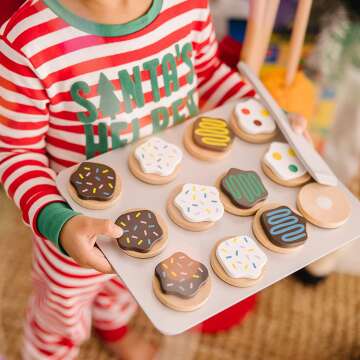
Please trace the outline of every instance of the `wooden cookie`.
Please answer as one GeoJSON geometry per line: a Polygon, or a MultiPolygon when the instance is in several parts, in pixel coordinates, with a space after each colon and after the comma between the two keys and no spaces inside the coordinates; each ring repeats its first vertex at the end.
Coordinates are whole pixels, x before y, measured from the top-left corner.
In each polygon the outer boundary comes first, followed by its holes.
{"type": "Polygon", "coordinates": [[[203,305],[207,300],[211,291],[211,283],[208,271],[205,265],[192,259],[182,252],[178,252],[161,262],[156,266],[153,281],[153,289],[156,296],[163,304],[177,311],[192,311],[197,309],[203,305]]]}
{"type": "Polygon", "coordinates": [[[257,98],[248,98],[238,102],[234,109],[230,124],[235,134],[243,140],[252,143],[265,143],[274,139],[278,133],[276,125],[270,114],[257,98]]]}
{"type": "Polygon", "coordinates": [[[201,160],[210,161],[216,161],[222,159],[230,152],[234,137],[234,134],[226,121],[222,119],[218,119],[207,117],[200,117],[192,124],[191,124],[186,128],[183,139],[184,145],[188,152],[193,156],[201,160]]]}
{"type": "Polygon", "coordinates": [[[304,244],[307,238],[306,222],[305,219],[289,207],[275,204],[265,204],[256,214],[252,226],[253,232],[260,243],[270,250],[280,253],[289,253],[300,249],[304,244]]]}
{"type": "Polygon", "coordinates": [[[216,185],[220,192],[220,198],[226,211],[232,214],[240,216],[250,216],[254,214],[263,206],[268,195],[268,193],[256,172],[252,171],[243,171],[238,169],[232,168],[228,172],[221,175],[216,181],[216,185]]]}
{"type": "Polygon", "coordinates": [[[272,142],[261,163],[263,172],[273,181],[283,186],[292,187],[300,186],[311,180],[311,176],[307,172],[305,168],[298,159],[295,153],[287,143],[272,142]]]}
{"type": "Polygon", "coordinates": [[[336,228],[346,223],[351,214],[351,205],[345,194],[337,187],[324,186],[317,183],[310,183],[302,188],[299,193],[297,199],[297,206],[299,210],[309,222],[313,223],[313,224],[323,228],[336,228]]]}
{"type": "Polygon", "coordinates": [[[253,285],[261,279],[265,271],[267,260],[267,256],[260,248],[251,237],[245,235],[232,237],[219,241],[212,250],[211,259],[211,266],[220,279],[233,286],[240,287],[248,287],[253,285]]]}
{"type": "Polygon", "coordinates": [[[181,186],[176,187],[170,195],[167,204],[167,212],[172,221],[184,229],[192,231],[203,231],[208,229],[214,225],[217,221],[221,219],[224,213],[224,208],[220,198],[219,192],[215,187],[195,184],[186,184],[181,186]]]}
{"type": "Polygon", "coordinates": [[[78,167],[75,172],[71,175],[68,187],[69,194],[74,201],[83,207],[89,209],[99,210],[108,208],[114,205],[121,195],[121,180],[119,175],[110,167],[103,164],[91,162],[83,162],[78,167]]]}
{"type": "Polygon", "coordinates": [[[146,209],[132,209],[120,215],[115,223],[123,229],[123,235],[119,238],[117,240],[119,246],[124,252],[130,256],[144,259],[154,257],[163,251],[167,244],[168,240],[168,229],[166,224],[160,215],[146,209]]]}
{"type": "Polygon", "coordinates": [[[183,154],[180,148],[175,145],[165,141],[157,137],[153,137],[137,144],[134,150],[129,156],[128,163],[129,168],[133,175],[143,182],[156,185],[166,184],[174,180],[179,172],[183,154]]]}

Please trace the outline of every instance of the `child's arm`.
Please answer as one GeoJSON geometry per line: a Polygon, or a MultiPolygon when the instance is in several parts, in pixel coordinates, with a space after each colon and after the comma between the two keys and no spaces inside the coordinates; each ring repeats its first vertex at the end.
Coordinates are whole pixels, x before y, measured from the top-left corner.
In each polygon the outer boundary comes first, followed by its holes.
{"type": "Polygon", "coordinates": [[[54,180],[56,175],[54,171],[49,168],[49,162],[46,152],[46,135],[49,127],[48,98],[45,90],[28,59],[19,51],[0,33],[0,181],[3,185],[7,193],[21,210],[24,221],[39,236],[48,238],[56,246],[65,253],[69,254],[79,265],[92,268],[102,272],[111,272],[111,267],[100,251],[95,247],[96,235],[105,234],[114,237],[120,236],[121,229],[110,221],[94,219],[82,216],[71,210],[59,193],[54,180]]]}
{"type": "Polygon", "coordinates": [[[207,110],[221,105],[226,101],[237,98],[254,96],[255,92],[250,85],[243,80],[237,71],[233,70],[221,61],[218,56],[218,42],[217,42],[209,8],[208,0],[198,0],[199,6],[203,9],[200,13],[200,18],[196,40],[194,44],[195,56],[195,70],[199,80],[198,90],[200,97],[200,104],[201,110],[207,110]]]}
{"type": "Polygon", "coordinates": [[[49,168],[49,164],[45,149],[46,134],[48,130],[48,98],[40,80],[36,76],[29,61],[19,51],[15,50],[6,38],[0,35],[0,153],[0,181],[7,193],[21,210],[25,223],[31,226],[34,232],[39,235],[38,222],[39,214],[47,205],[57,203],[52,208],[54,222],[52,226],[57,227],[55,223],[64,222],[69,218],[74,215],[72,211],[64,205],[65,201],[60,195],[54,182],[55,172],[49,168]]]}

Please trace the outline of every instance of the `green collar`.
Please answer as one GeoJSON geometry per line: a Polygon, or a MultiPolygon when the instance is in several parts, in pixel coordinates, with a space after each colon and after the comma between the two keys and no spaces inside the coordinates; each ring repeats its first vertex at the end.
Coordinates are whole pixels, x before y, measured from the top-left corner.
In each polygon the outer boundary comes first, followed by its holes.
{"type": "Polygon", "coordinates": [[[144,28],[152,22],[157,17],[161,10],[163,2],[163,0],[154,0],[150,8],[146,14],[134,20],[124,24],[119,24],[115,25],[111,24],[104,24],[93,22],[76,15],[67,9],[57,0],[43,0],[44,3],[58,16],[74,27],[91,34],[107,37],[113,37],[131,34],[144,28]]]}

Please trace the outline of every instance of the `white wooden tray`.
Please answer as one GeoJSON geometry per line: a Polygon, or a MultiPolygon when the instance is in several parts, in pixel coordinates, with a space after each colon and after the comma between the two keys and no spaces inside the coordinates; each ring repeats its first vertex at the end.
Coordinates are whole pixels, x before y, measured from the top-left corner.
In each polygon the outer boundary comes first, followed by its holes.
{"type": "MultiPolygon", "coordinates": [[[[360,229],[358,224],[360,216],[360,202],[341,184],[352,205],[352,216],[343,227],[333,230],[324,230],[308,224],[309,237],[304,247],[298,252],[286,255],[274,253],[263,248],[269,259],[267,271],[262,280],[253,287],[245,288],[236,288],[226,284],[217,277],[212,270],[209,261],[212,248],[219,239],[235,235],[247,234],[253,236],[251,229],[252,217],[239,217],[225,213],[224,217],[209,231],[195,233],[181,229],[168,218],[166,211],[167,196],[176,185],[189,182],[213,186],[217,178],[231,167],[235,167],[245,170],[255,170],[261,177],[269,193],[268,201],[284,204],[294,207],[299,188],[288,188],[277,185],[263,174],[260,167],[260,161],[269,145],[254,145],[235,139],[231,154],[221,162],[211,163],[200,161],[189,155],[183,147],[182,140],[185,127],[190,124],[191,119],[183,124],[166,130],[158,136],[181,147],[184,152],[181,172],[176,180],[170,184],[159,186],[148,185],[136,179],[129,171],[127,165],[128,156],[132,149],[131,145],[99,156],[93,160],[111,166],[120,174],[123,182],[123,191],[120,201],[112,208],[100,211],[88,210],[79,206],[70,198],[67,188],[69,178],[74,168],[65,169],[57,176],[57,187],[73,209],[90,216],[115,220],[120,213],[132,208],[147,208],[161,214],[167,221],[169,229],[169,243],[164,252],[155,258],[144,260],[132,258],[122,252],[115,241],[109,241],[99,237],[98,245],[156,328],[165,335],[179,334],[253,294],[269,286],[310,263],[360,237],[360,229]],[[208,267],[212,283],[212,291],[209,299],[203,307],[190,313],[177,312],[166,307],[159,302],[153,293],[152,281],[155,265],[177,251],[183,251],[193,258],[202,262],[208,267]]],[[[224,106],[207,113],[207,115],[229,119],[235,103],[229,103],[224,106]]]]}

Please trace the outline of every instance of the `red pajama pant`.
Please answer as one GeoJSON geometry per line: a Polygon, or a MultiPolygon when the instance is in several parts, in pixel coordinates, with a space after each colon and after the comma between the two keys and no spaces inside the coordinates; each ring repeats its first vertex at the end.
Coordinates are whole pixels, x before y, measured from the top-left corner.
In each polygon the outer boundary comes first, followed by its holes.
{"type": "Polygon", "coordinates": [[[120,280],[113,275],[100,274],[94,270],[81,268],[71,259],[63,255],[47,240],[36,238],[34,242],[34,251],[33,272],[34,290],[28,308],[24,336],[23,358],[40,360],[45,359],[50,360],[60,359],[68,360],[76,358],[79,347],[90,335],[92,325],[105,341],[115,341],[121,338],[126,332],[126,325],[136,309],[136,304],[132,297],[120,280]]]}

